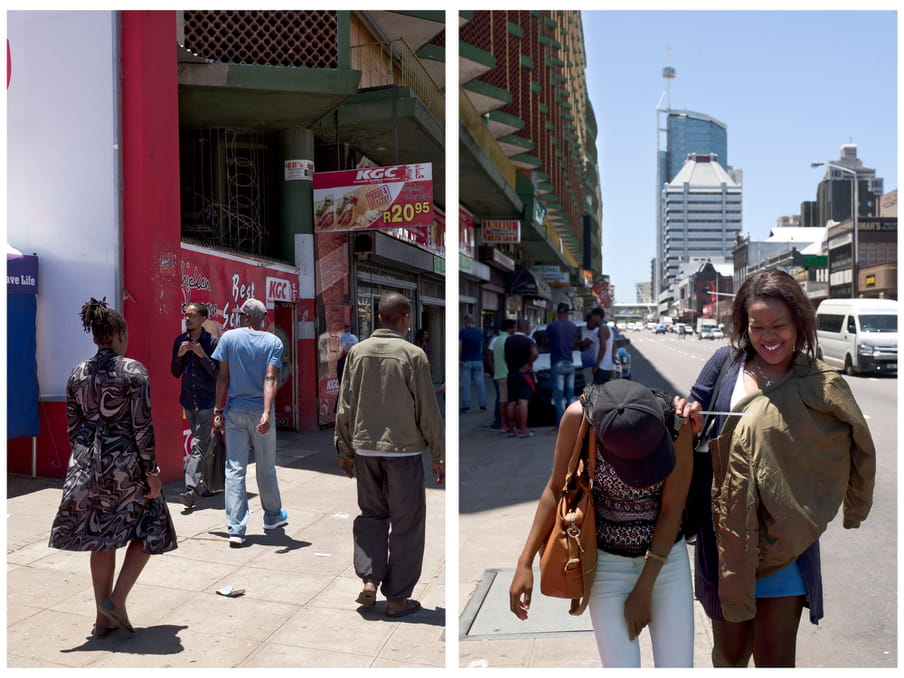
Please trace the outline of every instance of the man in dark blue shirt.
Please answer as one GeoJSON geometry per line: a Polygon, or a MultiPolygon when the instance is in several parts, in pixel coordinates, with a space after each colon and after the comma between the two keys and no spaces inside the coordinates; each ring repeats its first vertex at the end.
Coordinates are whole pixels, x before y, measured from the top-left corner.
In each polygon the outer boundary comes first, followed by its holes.
{"type": "Polygon", "coordinates": [[[484,378],[483,347],[483,331],[476,327],[473,318],[469,315],[465,315],[463,319],[464,327],[460,330],[459,339],[461,375],[462,401],[461,412],[470,411],[472,384],[472,380],[476,386],[479,406],[481,410],[486,410],[486,398],[484,378]]]}
{"type": "Polygon", "coordinates": [[[198,495],[206,496],[207,492],[200,487],[204,459],[210,440],[216,392],[216,384],[219,366],[212,356],[218,340],[202,327],[208,316],[207,306],[199,303],[189,303],[184,308],[185,332],[176,337],[173,345],[171,369],[173,376],[182,378],[180,400],[193,437],[191,445],[192,453],[185,471],[185,490],[177,496],[186,507],[192,508],[198,495]]]}
{"type": "Polygon", "coordinates": [[[544,337],[544,343],[550,347],[550,376],[552,384],[554,405],[556,412],[556,428],[565,410],[572,400],[574,395],[574,377],[575,371],[572,352],[575,348],[575,343],[578,332],[577,326],[568,319],[570,308],[567,303],[559,303],[557,309],[557,319],[548,325],[544,337]]]}

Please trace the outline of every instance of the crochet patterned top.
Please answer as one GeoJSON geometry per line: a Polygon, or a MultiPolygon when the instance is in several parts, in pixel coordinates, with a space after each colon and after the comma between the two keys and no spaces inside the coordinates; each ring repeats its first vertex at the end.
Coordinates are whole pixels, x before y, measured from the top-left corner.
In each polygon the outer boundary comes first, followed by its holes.
{"type": "Polygon", "coordinates": [[[639,557],[644,556],[651,542],[661,503],[661,497],[664,481],[645,488],[634,488],[621,481],[611,464],[605,459],[598,444],[593,491],[596,519],[598,548],[605,552],[626,557],[639,557]]]}

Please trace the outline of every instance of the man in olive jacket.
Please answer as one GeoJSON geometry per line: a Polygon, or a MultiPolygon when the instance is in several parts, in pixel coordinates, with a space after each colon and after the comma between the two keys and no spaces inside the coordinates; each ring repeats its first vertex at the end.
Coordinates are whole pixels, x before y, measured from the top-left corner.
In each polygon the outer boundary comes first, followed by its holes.
{"type": "Polygon", "coordinates": [[[401,294],[391,293],[379,299],[378,310],[381,328],[349,350],[344,370],[335,425],[335,443],[341,468],[351,478],[356,470],[358,502],[361,511],[353,526],[355,571],[365,584],[356,601],[363,606],[375,606],[377,586],[387,599],[386,616],[402,617],[420,609],[420,603],[410,597],[421,573],[425,541],[426,498],[422,453],[429,449],[435,481],[441,485],[444,478],[444,426],[432,382],[428,360],[423,350],[404,338],[410,327],[410,303],[401,294]]]}

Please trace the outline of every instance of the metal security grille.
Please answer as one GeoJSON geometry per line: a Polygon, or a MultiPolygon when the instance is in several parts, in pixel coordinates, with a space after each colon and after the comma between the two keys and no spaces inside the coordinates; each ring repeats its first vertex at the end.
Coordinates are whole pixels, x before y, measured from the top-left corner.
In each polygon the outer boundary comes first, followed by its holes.
{"type": "Polygon", "coordinates": [[[185,40],[184,47],[204,58],[232,64],[336,69],[337,65],[337,22],[336,11],[185,11],[183,15],[185,40]]]}
{"type": "Polygon", "coordinates": [[[234,129],[183,129],[180,136],[180,151],[182,192],[182,237],[256,256],[269,256],[270,206],[273,202],[270,163],[272,143],[269,136],[258,132],[234,129]]]}

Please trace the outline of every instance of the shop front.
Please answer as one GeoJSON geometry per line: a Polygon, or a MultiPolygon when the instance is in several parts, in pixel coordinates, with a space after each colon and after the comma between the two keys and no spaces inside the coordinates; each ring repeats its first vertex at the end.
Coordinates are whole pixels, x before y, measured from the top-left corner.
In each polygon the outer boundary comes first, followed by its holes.
{"type": "Polygon", "coordinates": [[[319,424],[327,425],[334,421],[340,384],[336,368],[343,351],[340,338],[347,331],[363,340],[379,327],[378,301],[382,295],[393,292],[406,296],[412,306],[412,324],[408,339],[415,342],[419,330],[426,329],[429,337],[426,348],[436,383],[443,381],[444,294],[444,217],[432,202],[432,175],[430,163],[345,171],[314,173],[315,230],[317,259],[316,281],[319,424]]]}

